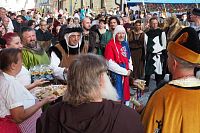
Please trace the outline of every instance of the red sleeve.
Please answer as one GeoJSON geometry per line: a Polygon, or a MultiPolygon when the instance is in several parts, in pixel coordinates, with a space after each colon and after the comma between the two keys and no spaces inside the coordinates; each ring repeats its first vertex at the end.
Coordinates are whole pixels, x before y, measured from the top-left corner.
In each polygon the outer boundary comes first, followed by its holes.
{"type": "Polygon", "coordinates": [[[114,51],[112,45],[113,45],[112,41],[113,42],[111,39],[107,45],[106,44],[104,55],[106,60],[108,60],[113,59],[111,60],[115,61],[115,56],[114,51]]]}

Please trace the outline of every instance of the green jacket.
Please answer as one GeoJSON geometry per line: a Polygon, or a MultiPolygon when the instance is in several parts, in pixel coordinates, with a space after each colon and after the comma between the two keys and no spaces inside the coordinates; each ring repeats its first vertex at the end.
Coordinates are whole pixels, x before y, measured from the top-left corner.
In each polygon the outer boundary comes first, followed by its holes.
{"type": "Polygon", "coordinates": [[[105,47],[111,39],[113,37],[113,33],[109,30],[110,31],[105,31],[107,32],[102,35],[101,43],[100,43],[102,47],[105,47]]]}
{"type": "Polygon", "coordinates": [[[35,52],[31,50],[25,49],[22,50],[23,64],[28,70],[32,67],[38,65],[46,64],[49,65],[50,63],[49,57],[48,56],[46,52],[45,51],[41,54],[35,52]]]}

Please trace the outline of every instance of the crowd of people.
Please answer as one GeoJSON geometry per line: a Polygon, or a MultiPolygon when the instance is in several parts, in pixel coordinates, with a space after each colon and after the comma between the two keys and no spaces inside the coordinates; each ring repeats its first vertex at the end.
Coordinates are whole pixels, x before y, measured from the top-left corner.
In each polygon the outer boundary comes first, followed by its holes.
{"type": "Polygon", "coordinates": [[[5,133],[68,133],[76,133],[80,132],[89,133],[99,132],[112,133],[133,133],[146,133],[177,132],[198,133],[200,121],[199,119],[199,108],[198,104],[200,84],[200,71],[199,67],[200,61],[200,8],[192,8],[190,14],[183,13],[181,19],[174,15],[164,18],[155,13],[145,12],[137,12],[125,15],[118,12],[113,15],[107,14],[106,12],[93,16],[92,11],[87,8],[87,10],[82,9],[74,12],[74,16],[68,16],[65,14],[58,14],[56,17],[51,11],[42,17],[37,13],[33,14],[22,9],[19,15],[8,11],[4,8],[0,6],[0,119],[0,132],[5,133]],[[135,104],[135,109],[130,107],[130,102],[131,96],[130,91],[131,87],[139,88],[143,91],[149,91],[150,78],[154,73],[157,88],[152,92],[146,105],[141,105],[135,104]],[[46,84],[63,84],[67,86],[65,93],[62,98],[58,100],[54,94],[50,95],[39,101],[31,92],[35,87],[48,85],[46,84]],[[45,78],[33,79],[33,70],[42,65],[48,66],[53,72],[53,80],[49,80],[45,78]],[[166,74],[170,74],[169,82],[165,82],[164,78],[166,74]],[[43,107],[48,104],[48,107],[43,107]]]}

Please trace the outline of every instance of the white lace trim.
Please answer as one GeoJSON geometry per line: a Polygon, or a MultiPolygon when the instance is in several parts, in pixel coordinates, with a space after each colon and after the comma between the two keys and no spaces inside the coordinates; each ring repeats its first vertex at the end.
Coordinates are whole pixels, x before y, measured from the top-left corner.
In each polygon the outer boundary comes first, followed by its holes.
{"type": "Polygon", "coordinates": [[[182,87],[196,87],[200,86],[200,79],[197,78],[192,76],[193,77],[187,77],[174,80],[170,81],[169,84],[170,84],[182,87]]]}

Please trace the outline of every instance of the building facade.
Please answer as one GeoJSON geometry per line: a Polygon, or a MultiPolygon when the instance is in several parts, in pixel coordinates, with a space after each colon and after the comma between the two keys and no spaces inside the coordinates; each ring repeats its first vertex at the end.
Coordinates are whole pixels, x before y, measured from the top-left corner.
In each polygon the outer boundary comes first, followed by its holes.
{"type": "Polygon", "coordinates": [[[108,9],[117,7],[117,5],[115,3],[116,0],[36,0],[37,9],[38,8],[44,8],[45,12],[46,11],[58,12],[61,8],[62,10],[66,10],[71,14],[73,14],[74,10],[77,10],[82,7],[88,6],[93,10],[98,12],[101,8],[106,7],[108,9]]]}

